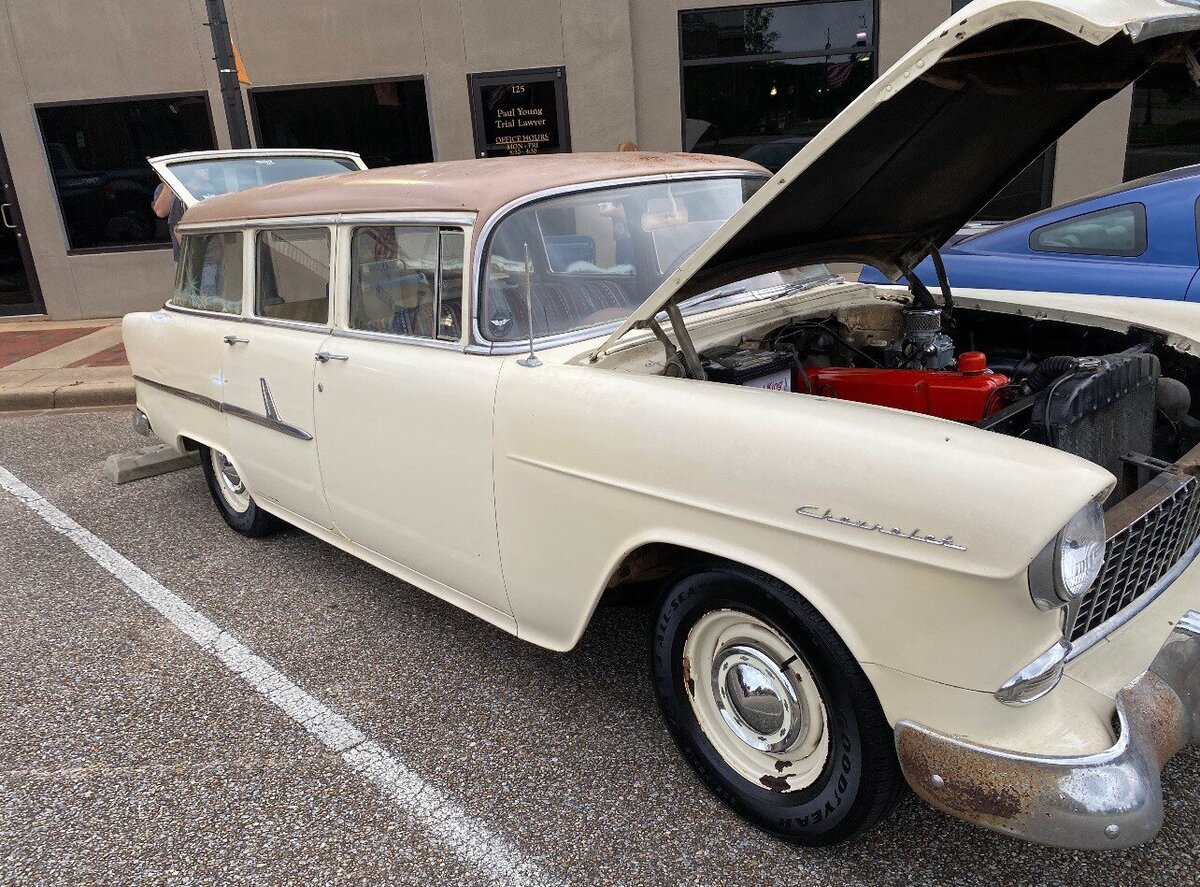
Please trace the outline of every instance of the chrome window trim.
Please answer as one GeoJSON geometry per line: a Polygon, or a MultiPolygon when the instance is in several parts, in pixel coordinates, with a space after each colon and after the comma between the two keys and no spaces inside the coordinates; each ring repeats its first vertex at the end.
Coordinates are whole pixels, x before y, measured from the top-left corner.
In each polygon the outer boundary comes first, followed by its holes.
{"type": "Polygon", "coordinates": [[[478,213],[472,211],[437,213],[420,212],[408,213],[390,210],[376,213],[352,213],[272,217],[249,217],[241,219],[206,222],[181,222],[176,228],[180,235],[191,233],[209,233],[213,231],[245,231],[283,227],[331,227],[339,225],[426,224],[472,227],[478,213]]]}
{"type": "Polygon", "coordinates": [[[180,244],[180,260],[176,264],[176,271],[173,295],[178,291],[180,280],[184,266],[183,262],[184,238],[190,235],[205,236],[216,234],[235,234],[241,236],[243,253],[242,266],[242,291],[237,314],[173,305],[169,298],[163,307],[169,309],[215,316],[227,319],[231,318],[242,319],[245,315],[247,310],[246,299],[247,265],[246,258],[246,230],[238,225],[227,225],[223,228],[192,232],[181,232],[177,234],[180,244]]]}
{"type": "Polygon", "coordinates": [[[171,304],[169,301],[163,304],[161,310],[170,312],[236,322],[246,322],[247,318],[242,314],[232,314],[205,310],[171,304]]]}
{"type": "Polygon", "coordinates": [[[375,331],[334,328],[329,334],[335,338],[354,339],[395,343],[418,346],[433,347],[449,351],[464,352],[465,348],[460,341],[438,339],[375,331]]]}
{"type": "Polygon", "coordinates": [[[242,315],[226,314],[176,306],[167,303],[162,307],[165,311],[247,324],[293,329],[308,332],[314,332],[328,335],[334,330],[331,325],[319,325],[296,321],[281,320],[242,315]]]}
{"type": "Polygon", "coordinates": [[[190,233],[208,233],[210,229],[235,229],[253,233],[261,229],[309,227],[332,227],[339,223],[339,215],[308,215],[271,218],[255,218],[251,219],[221,220],[209,222],[181,222],[177,227],[178,234],[183,235],[190,233]]]}
{"type": "MultiPolygon", "coordinates": [[[[483,336],[479,323],[481,307],[484,249],[495,227],[513,213],[534,203],[565,194],[581,194],[618,187],[696,180],[759,179],[767,183],[769,176],[748,170],[724,172],[700,171],[617,178],[555,187],[529,193],[507,203],[489,217],[480,229],[473,245],[471,266],[473,275],[470,345],[496,355],[523,353],[529,349],[529,339],[509,342],[496,342],[483,336]]],[[[589,340],[615,331],[625,320],[570,331],[534,338],[534,347],[551,348],[589,340]]]]}
{"type": "Polygon", "coordinates": [[[332,324],[317,324],[299,321],[265,318],[254,316],[247,316],[243,318],[245,323],[249,324],[311,332],[329,335],[333,329],[332,324]]]}
{"type": "Polygon", "coordinates": [[[345,217],[339,226],[340,237],[344,239],[345,267],[338,270],[339,283],[345,282],[345,297],[339,300],[342,311],[334,315],[339,317],[332,334],[351,333],[368,335],[339,336],[345,338],[359,338],[383,341],[397,341],[407,344],[421,344],[432,341],[443,347],[462,352],[468,351],[468,344],[465,340],[467,325],[461,322],[468,309],[470,295],[473,291],[469,284],[467,257],[472,247],[474,212],[446,214],[433,216],[390,212],[381,214],[361,214],[345,217]],[[362,227],[377,227],[385,225],[398,226],[421,226],[438,228],[435,292],[437,310],[440,315],[441,297],[442,239],[446,228],[456,229],[463,237],[463,289],[460,317],[462,335],[457,339],[430,338],[378,331],[360,330],[349,327],[350,297],[350,278],[352,271],[354,231],[362,227]]]}
{"type": "Polygon", "coordinates": [[[329,254],[326,290],[327,311],[325,323],[298,321],[264,317],[258,314],[258,260],[259,238],[265,231],[247,228],[245,233],[249,236],[251,260],[253,272],[250,278],[250,299],[247,307],[245,296],[245,281],[243,285],[243,297],[244,315],[250,322],[260,322],[266,325],[297,329],[331,330],[335,324],[335,312],[338,304],[336,285],[337,277],[336,270],[338,266],[337,239],[338,229],[336,224],[323,225],[319,224],[290,226],[294,229],[323,229],[326,234],[329,254]]]}

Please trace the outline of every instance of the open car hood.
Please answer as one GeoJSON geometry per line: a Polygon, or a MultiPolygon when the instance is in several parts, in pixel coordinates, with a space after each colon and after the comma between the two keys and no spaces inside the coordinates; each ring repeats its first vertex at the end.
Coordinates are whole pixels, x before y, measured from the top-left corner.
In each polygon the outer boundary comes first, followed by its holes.
{"type": "Polygon", "coordinates": [[[1194,62],[1190,48],[1200,27],[1200,0],[975,0],[924,39],[844,110],[773,177],[630,316],[593,356],[603,353],[631,328],[642,327],[670,303],[744,278],[806,264],[840,260],[875,265],[894,280],[955,233],[1006,184],[1097,105],[1121,91],[1156,62],[1175,59],[1194,62]]]}

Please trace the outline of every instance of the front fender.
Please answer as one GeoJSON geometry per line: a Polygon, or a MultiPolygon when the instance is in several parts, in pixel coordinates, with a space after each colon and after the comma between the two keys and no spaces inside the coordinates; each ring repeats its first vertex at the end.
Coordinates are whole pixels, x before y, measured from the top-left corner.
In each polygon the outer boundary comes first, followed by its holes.
{"type": "Polygon", "coordinates": [[[624,553],[648,542],[671,542],[754,566],[791,585],[822,612],[861,660],[958,686],[991,691],[1061,635],[1060,614],[1039,612],[1029,600],[1024,569],[1076,510],[1111,484],[1111,475],[1086,461],[1034,444],[936,419],[866,405],[716,384],[549,363],[532,370],[507,361],[497,390],[495,474],[499,537],[506,582],[521,637],[555,649],[569,649],[580,637],[612,570],[624,553]]]}

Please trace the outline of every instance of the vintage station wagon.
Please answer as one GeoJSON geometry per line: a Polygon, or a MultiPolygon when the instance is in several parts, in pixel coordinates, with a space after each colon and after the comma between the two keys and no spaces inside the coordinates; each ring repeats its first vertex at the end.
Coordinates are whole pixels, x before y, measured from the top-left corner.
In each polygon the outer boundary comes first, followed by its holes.
{"type": "Polygon", "coordinates": [[[154,166],[188,203],[176,291],[162,310],[127,316],[123,330],[139,394],[135,422],[180,450],[199,450],[215,504],[233,529],[257,537],[283,519],[528,641],[559,651],[574,647],[605,596],[635,588],[654,609],[649,668],[668,728],[702,781],[739,813],[777,835],[802,844],[830,844],[861,833],[889,810],[905,782],[937,808],[986,827],[1048,844],[1081,848],[1127,847],[1154,837],[1164,817],[1160,768],[1200,730],[1200,318],[1189,305],[1045,294],[953,292],[943,274],[906,292],[843,281],[820,262],[866,261],[900,278],[954,232],[1007,181],[1079,119],[1162,59],[1196,62],[1197,4],[1162,0],[981,0],[932,33],[774,176],[744,160],[669,154],[558,155],[364,170],[354,156],[328,152],[251,152],[158,158],[154,166]]]}

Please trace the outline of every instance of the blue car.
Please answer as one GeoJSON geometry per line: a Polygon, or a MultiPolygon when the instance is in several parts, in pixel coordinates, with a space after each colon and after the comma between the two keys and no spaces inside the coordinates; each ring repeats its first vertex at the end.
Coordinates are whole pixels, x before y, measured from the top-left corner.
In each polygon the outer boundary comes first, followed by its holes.
{"type": "MultiPolygon", "coordinates": [[[[1200,301],[1200,251],[1198,247],[1197,217],[1200,212],[1200,164],[1136,180],[1113,189],[951,241],[942,251],[949,280],[955,288],[1043,291],[1200,301]]],[[[936,288],[937,275],[929,258],[917,267],[917,274],[928,287],[936,288]]],[[[877,269],[865,268],[860,280],[872,283],[890,282],[877,269]]]]}

